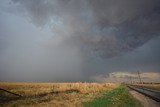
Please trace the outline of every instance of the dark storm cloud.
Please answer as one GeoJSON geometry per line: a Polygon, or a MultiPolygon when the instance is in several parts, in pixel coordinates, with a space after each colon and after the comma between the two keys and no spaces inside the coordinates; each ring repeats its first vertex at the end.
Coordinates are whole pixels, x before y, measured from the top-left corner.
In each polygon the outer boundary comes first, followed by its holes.
{"type": "Polygon", "coordinates": [[[147,72],[160,72],[160,35],[160,0],[4,0],[0,5],[0,77],[0,81],[54,81],[89,81],[91,76],[92,77],[99,75],[103,78],[109,77],[113,72],[124,72],[135,73],[135,71],[139,70],[144,73],[147,72]]]}
{"type": "Polygon", "coordinates": [[[18,4],[26,9],[26,13],[30,19],[35,25],[39,26],[43,26],[49,23],[53,24],[53,32],[58,33],[56,34],[65,38],[65,42],[74,44],[85,52],[90,55],[98,56],[107,58],[112,57],[123,54],[123,53],[132,51],[147,42],[154,37],[159,36],[160,26],[160,1],[158,0],[126,0],[114,1],[116,0],[81,0],[77,1],[73,0],[53,0],[55,1],[47,0],[13,0],[13,2],[18,4]],[[57,27],[54,21],[58,20],[62,23],[57,27]]]}

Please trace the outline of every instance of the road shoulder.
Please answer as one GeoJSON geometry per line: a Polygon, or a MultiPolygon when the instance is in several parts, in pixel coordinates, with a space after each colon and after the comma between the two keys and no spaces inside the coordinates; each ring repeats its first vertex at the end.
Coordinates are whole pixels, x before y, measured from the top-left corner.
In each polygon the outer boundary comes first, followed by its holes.
{"type": "Polygon", "coordinates": [[[133,96],[134,97],[140,101],[144,107],[160,107],[160,102],[157,102],[142,94],[133,90],[130,91],[130,92],[133,96]]]}

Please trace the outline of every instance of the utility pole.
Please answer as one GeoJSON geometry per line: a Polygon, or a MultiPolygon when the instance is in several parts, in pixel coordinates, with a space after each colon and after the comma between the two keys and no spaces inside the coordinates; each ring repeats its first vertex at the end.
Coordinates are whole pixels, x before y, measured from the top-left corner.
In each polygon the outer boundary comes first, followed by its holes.
{"type": "Polygon", "coordinates": [[[142,81],[140,76],[140,72],[138,71],[137,70],[138,73],[140,84],[142,84],[142,81]]]}
{"type": "Polygon", "coordinates": [[[130,82],[132,85],[132,77],[130,75],[130,82]]]}

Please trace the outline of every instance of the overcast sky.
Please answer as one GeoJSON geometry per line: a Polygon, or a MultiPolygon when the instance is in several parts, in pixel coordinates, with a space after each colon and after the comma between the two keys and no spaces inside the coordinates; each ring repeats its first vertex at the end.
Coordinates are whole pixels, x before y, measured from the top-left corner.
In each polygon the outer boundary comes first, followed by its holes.
{"type": "Polygon", "coordinates": [[[128,76],[135,76],[138,69],[142,75],[144,75],[145,80],[160,82],[160,7],[160,0],[1,0],[0,3],[0,81],[96,81],[102,78],[112,78],[104,80],[111,81],[115,78],[125,78],[128,76]],[[155,76],[152,80],[146,75],[155,76]]]}

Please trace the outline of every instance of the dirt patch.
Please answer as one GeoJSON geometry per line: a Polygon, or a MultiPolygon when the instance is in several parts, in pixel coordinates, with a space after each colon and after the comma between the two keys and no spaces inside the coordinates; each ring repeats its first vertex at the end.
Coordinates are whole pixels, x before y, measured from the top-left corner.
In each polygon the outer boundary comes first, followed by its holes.
{"type": "Polygon", "coordinates": [[[137,99],[142,103],[143,107],[160,107],[160,102],[157,102],[142,94],[132,90],[129,92],[137,99]]]}

